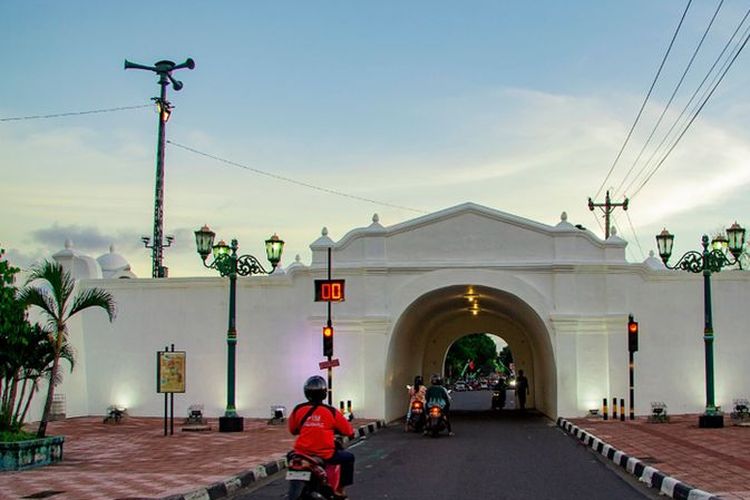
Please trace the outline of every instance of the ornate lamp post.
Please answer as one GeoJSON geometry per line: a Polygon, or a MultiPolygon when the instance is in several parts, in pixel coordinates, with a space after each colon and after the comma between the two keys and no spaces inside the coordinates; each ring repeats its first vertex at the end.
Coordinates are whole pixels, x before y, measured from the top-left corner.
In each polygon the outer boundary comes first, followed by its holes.
{"type": "Polygon", "coordinates": [[[734,260],[729,259],[721,244],[709,246],[709,239],[707,235],[702,235],[702,251],[690,251],[684,254],[673,267],[667,263],[672,252],[674,236],[665,229],[656,237],[659,253],[663,262],[668,269],[679,269],[694,273],[702,273],[704,278],[704,334],[705,358],[706,404],[705,413],[699,417],[699,427],[716,428],[723,427],[723,417],[716,409],[714,395],[713,344],[714,338],[712,320],[711,295],[711,275],[720,271],[724,267],[736,264],[742,252],[745,236],[745,230],[735,222],[727,231],[727,246],[734,260]]]}
{"type": "MultiPolygon", "coordinates": [[[[235,382],[236,348],[237,339],[235,315],[236,303],[236,283],[237,275],[246,276],[256,274],[270,274],[253,255],[237,255],[238,243],[236,239],[231,239],[231,247],[222,240],[214,246],[215,233],[205,224],[201,229],[195,231],[197,250],[203,261],[204,266],[210,268],[218,270],[221,276],[229,276],[229,314],[227,336],[228,361],[227,376],[227,403],[224,417],[219,418],[219,431],[224,432],[238,432],[244,430],[243,418],[237,415],[235,404],[235,382]],[[213,253],[213,260],[209,265],[206,261],[210,253],[213,253]]],[[[271,273],[276,268],[281,258],[284,242],[275,234],[265,241],[267,257],[272,267],[271,273]]]]}

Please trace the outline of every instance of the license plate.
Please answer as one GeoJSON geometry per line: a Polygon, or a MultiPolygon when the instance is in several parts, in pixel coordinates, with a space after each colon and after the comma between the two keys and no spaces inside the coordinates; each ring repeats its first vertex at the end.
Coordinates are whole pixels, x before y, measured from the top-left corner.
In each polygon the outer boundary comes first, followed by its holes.
{"type": "Polygon", "coordinates": [[[287,470],[286,476],[286,480],[294,480],[309,481],[311,478],[311,471],[305,471],[287,470]]]}

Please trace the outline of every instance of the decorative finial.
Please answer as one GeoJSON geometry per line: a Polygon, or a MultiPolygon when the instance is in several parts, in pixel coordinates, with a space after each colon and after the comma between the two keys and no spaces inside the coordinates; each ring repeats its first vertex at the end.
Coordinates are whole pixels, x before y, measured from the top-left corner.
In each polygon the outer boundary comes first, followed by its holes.
{"type": "Polygon", "coordinates": [[[611,226],[611,236],[616,236],[617,234],[617,228],[613,226],[612,228],[611,226]]]}
{"type": "Polygon", "coordinates": [[[649,258],[654,258],[655,254],[653,250],[649,250],[649,258]]]}
{"type": "Polygon", "coordinates": [[[296,254],[295,259],[295,263],[299,263],[301,262],[301,258],[300,254],[296,254]]]}
{"type": "Polygon", "coordinates": [[[69,249],[73,248],[73,243],[71,239],[70,238],[66,238],[65,243],[64,242],[65,249],[69,249]]]}
{"type": "Polygon", "coordinates": [[[379,215],[376,213],[374,213],[372,217],[372,222],[374,223],[378,223],[379,221],[379,215]]]}
{"type": "Polygon", "coordinates": [[[321,231],[321,235],[323,236],[327,236],[328,235],[328,231],[327,227],[323,227],[321,231]]]}
{"type": "Polygon", "coordinates": [[[111,245],[110,243],[109,249],[110,253],[115,253],[115,246],[113,242],[111,245]]]}
{"type": "Polygon", "coordinates": [[[563,211],[560,217],[562,222],[566,222],[568,218],[567,212],[565,211],[563,211]]]}

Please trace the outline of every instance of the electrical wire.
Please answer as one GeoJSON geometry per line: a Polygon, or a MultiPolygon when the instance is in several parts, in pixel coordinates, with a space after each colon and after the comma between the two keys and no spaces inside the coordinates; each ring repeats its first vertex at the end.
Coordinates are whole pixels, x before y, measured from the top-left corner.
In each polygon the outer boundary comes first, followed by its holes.
{"type": "Polygon", "coordinates": [[[628,133],[624,142],[611,166],[609,171],[593,198],[597,198],[611,175],[630,139],[648,101],[673,46],[675,40],[680,30],[689,8],[693,0],[689,0],[683,13],[679,23],[674,33],[655,76],[637,115],[628,133]]]}
{"type": "MultiPolygon", "coordinates": [[[[686,113],[724,55],[727,50],[734,41],[740,30],[750,15],[750,8],[746,13],[706,74],[670,128],[663,137],[659,144],[654,150],[638,172],[632,179],[624,191],[630,191],[643,174],[652,163],[653,159],[663,152],[662,146],[672,138],[672,133],[682,120],[686,113]]],[[[735,47],[721,66],[708,87],[706,88],[698,102],[693,108],[691,112],[695,112],[701,102],[710,90],[726,67],[732,57],[731,54],[735,53],[742,41],[738,41],[735,47]]],[[[740,40],[750,32],[750,25],[740,37],[740,40]]]]}
{"type": "Polygon", "coordinates": [[[690,120],[672,145],[662,158],[642,183],[633,194],[631,198],[638,194],[660,168],[683,137],[702,110],[737,58],[747,44],[750,39],[750,33],[745,38],[742,44],[731,59],[718,80],[711,89],[710,92],[693,115],[690,120]]]}
{"type": "MultiPolygon", "coordinates": [[[[681,87],[696,58],[725,0],[721,0],[718,5],[691,57],[689,61],[669,99],[652,130],[636,158],[633,162],[630,168],[614,192],[619,192],[622,187],[640,160],[662,122],[674,99],[677,93],[681,87]]],[[[622,196],[626,195],[623,191],[622,196]]]]}
{"type": "Polygon", "coordinates": [[[373,204],[393,208],[419,213],[426,214],[426,211],[417,209],[375,200],[354,195],[324,187],[315,185],[290,178],[251,167],[204,152],[170,140],[165,141],[176,147],[206,158],[212,159],[219,162],[246,170],[275,179],[327,193],[373,204]]]}
{"type": "Polygon", "coordinates": [[[128,106],[112,108],[101,109],[73,112],[69,112],[44,115],[37,115],[17,117],[0,118],[0,122],[22,121],[26,120],[45,119],[63,117],[76,116],[112,112],[152,107],[152,104],[146,104],[144,105],[128,106]]]}
{"type": "Polygon", "coordinates": [[[638,238],[638,236],[635,229],[629,214],[629,212],[625,211],[625,214],[629,224],[631,230],[639,250],[641,255],[642,260],[645,260],[645,254],[638,238]]]}

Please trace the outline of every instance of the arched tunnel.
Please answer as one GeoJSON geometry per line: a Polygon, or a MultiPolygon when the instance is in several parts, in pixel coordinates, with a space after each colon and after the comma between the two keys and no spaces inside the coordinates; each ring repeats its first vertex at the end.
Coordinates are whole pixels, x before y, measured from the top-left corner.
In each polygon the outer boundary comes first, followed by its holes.
{"type": "Polygon", "coordinates": [[[448,350],[455,341],[466,335],[480,332],[497,335],[507,342],[513,354],[516,369],[524,371],[529,380],[530,390],[527,407],[532,407],[551,417],[556,416],[556,368],[550,336],[546,326],[534,309],[517,296],[505,291],[486,286],[466,284],[448,286],[425,293],[412,302],[404,311],[395,324],[389,347],[386,386],[386,419],[392,420],[403,416],[406,410],[405,385],[412,383],[415,375],[422,374],[427,381],[432,373],[442,373],[448,350]]]}

